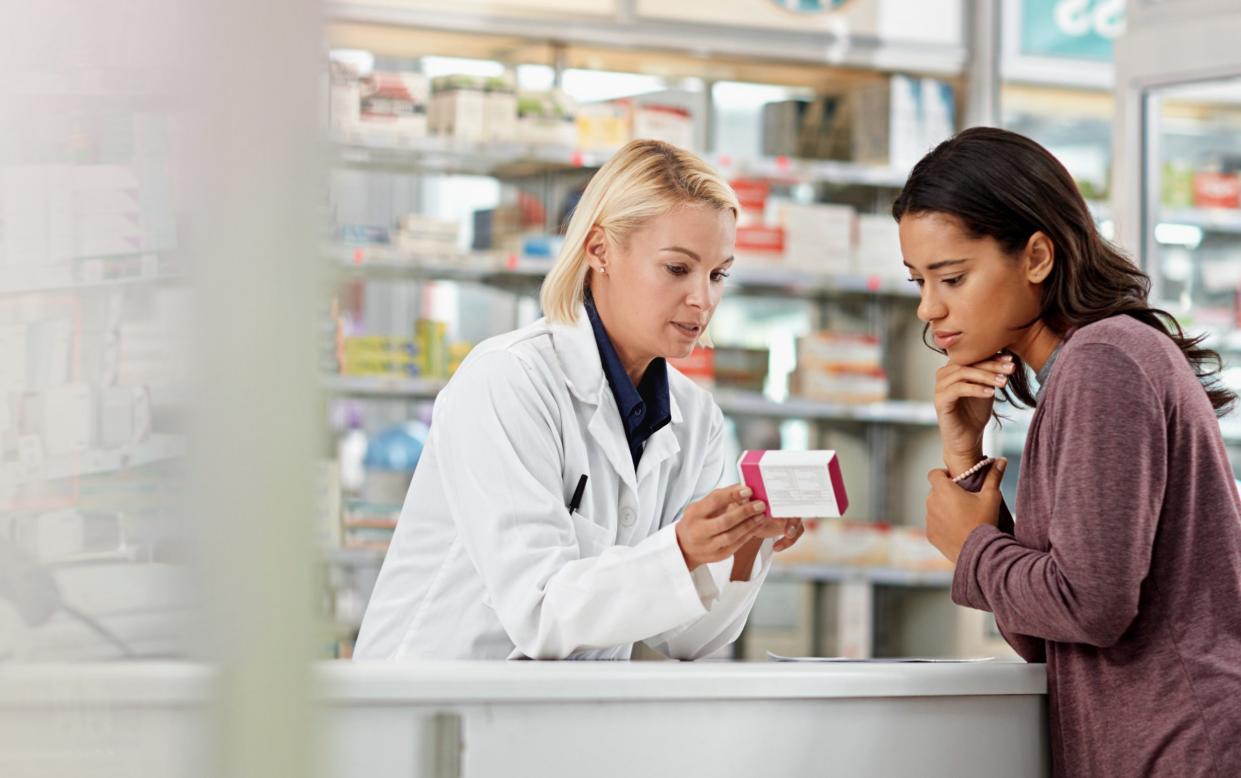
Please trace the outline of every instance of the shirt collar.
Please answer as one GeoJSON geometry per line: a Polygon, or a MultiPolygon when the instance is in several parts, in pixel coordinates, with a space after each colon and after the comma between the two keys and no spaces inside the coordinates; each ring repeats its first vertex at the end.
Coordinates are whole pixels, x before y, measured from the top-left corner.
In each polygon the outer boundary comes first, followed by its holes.
{"type": "Polygon", "coordinates": [[[1035,400],[1036,405],[1040,401],[1048,381],[1057,358],[1066,340],[1062,340],[1053,350],[1042,367],[1036,374],[1036,380],[1038,384],[1038,389],[1036,393],[1035,400]]]}
{"type": "Polygon", "coordinates": [[[598,347],[603,371],[615,398],[627,436],[631,437],[644,429],[652,432],[667,423],[671,418],[667,366],[663,357],[653,360],[637,386],[633,384],[596,310],[592,296],[588,289],[585,298],[585,307],[598,347]]]}
{"type": "MultiPolygon", "coordinates": [[[[607,382],[602,369],[602,357],[590,317],[583,304],[578,306],[571,322],[544,322],[550,333],[559,363],[564,371],[570,391],[581,402],[597,405],[607,382]]],[[[684,420],[676,397],[669,389],[668,400],[672,424],[679,424],[684,420]]],[[[666,366],[663,374],[666,379],[668,370],[666,366]]]]}

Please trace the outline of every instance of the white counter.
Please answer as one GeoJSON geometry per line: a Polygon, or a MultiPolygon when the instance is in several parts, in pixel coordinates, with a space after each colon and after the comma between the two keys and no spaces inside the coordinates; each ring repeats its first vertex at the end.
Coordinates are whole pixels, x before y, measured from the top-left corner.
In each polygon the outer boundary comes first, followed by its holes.
{"type": "MultiPolygon", "coordinates": [[[[576,663],[511,662],[507,663],[325,664],[317,668],[329,775],[375,778],[530,776],[534,778],[636,776],[952,776],[1047,776],[1044,667],[1017,663],[936,664],[576,663]]],[[[92,733],[127,732],[135,748],[168,752],[142,755],[142,765],[171,765],[211,744],[195,736],[207,719],[213,677],[206,668],[176,664],[0,666],[0,756],[36,747],[47,753],[57,732],[76,732],[65,748],[81,748],[98,768],[99,745],[88,742],[92,733]]]]}

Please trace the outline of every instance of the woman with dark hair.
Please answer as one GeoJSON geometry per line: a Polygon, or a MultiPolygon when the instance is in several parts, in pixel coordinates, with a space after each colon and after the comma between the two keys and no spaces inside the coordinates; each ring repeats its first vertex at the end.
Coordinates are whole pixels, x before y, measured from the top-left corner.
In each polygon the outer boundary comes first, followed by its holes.
{"type": "Polygon", "coordinates": [[[1089,211],[1064,166],[1036,142],[1003,130],[977,127],[943,143],[919,162],[894,206],[906,266],[921,289],[919,316],[948,362],[937,374],[935,398],[947,469],[932,471],[927,508],[927,536],[956,565],[951,595],[957,604],[993,612],[1004,638],[1028,661],[1047,662],[1053,763],[1060,776],[1241,776],[1241,506],[1216,419],[1236,398],[1216,381],[1220,358],[1183,333],[1171,315],[1149,306],[1149,278],[1097,233],[1089,211]],[[983,458],[981,442],[996,392],[1035,409],[1022,460],[1014,527],[998,490],[1005,463],[983,458]],[[1037,374],[1037,392],[1026,373],[1027,366],[1037,374]]]}

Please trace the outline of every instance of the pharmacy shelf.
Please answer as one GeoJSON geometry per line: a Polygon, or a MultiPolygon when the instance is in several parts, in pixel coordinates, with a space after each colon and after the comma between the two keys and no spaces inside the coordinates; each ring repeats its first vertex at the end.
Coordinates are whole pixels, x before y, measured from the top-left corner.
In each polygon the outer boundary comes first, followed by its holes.
{"type": "Polygon", "coordinates": [[[1241,210],[1229,209],[1194,209],[1161,209],[1158,219],[1160,223],[1168,223],[1181,224],[1198,227],[1206,231],[1220,233],[1241,234],[1241,210]]]}
{"type": "Polygon", "coordinates": [[[932,403],[893,400],[866,404],[831,403],[792,397],[778,403],[757,393],[718,389],[713,392],[715,400],[725,414],[737,416],[758,416],[785,419],[795,419],[933,427],[938,423],[932,403]]]}
{"type": "Polygon", "coordinates": [[[0,282],[0,297],[22,296],[29,294],[49,294],[64,293],[69,294],[84,291],[103,290],[174,283],[185,279],[177,273],[159,273],[152,275],[138,275],[106,279],[73,281],[68,282],[47,280],[43,281],[32,280],[24,282],[14,280],[6,283],[0,282]]]}
{"type": "MultiPolygon", "coordinates": [[[[416,137],[381,133],[361,129],[337,132],[333,137],[332,160],[343,167],[424,174],[492,176],[502,178],[514,178],[579,170],[592,170],[602,165],[612,154],[608,151],[583,151],[570,146],[493,141],[466,141],[440,136],[416,137]]],[[[759,178],[783,183],[816,183],[900,189],[906,181],[909,172],[884,166],[829,160],[798,159],[787,157],[740,159],[722,155],[710,155],[707,159],[729,177],[759,178]]]]}
{"type": "Polygon", "coordinates": [[[362,129],[334,133],[331,159],[341,166],[363,169],[428,174],[492,176],[503,178],[515,178],[584,169],[596,168],[604,163],[611,153],[584,152],[568,146],[492,141],[467,141],[441,136],[418,137],[379,133],[362,129]]]}
{"type": "Polygon", "coordinates": [[[818,183],[900,189],[906,182],[909,171],[890,167],[832,160],[798,159],[784,156],[741,160],[725,155],[711,155],[707,159],[730,178],[755,178],[788,183],[818,183]]]}
{"type": "MultiPolygon", "coordinates": [[[[1241,234],[1241,209],[1215,208],[1161,208],[1157,215],[1157,222],[1161,224],[1178,224],[1197,227],[1207,232],[1227,234],[1241,234]]],[[[1098,201],[1088,201],[1088,205],[1098,221],[1112,218],[1111,209],[1108,203],[1098,201]]]]}
{"type": "Polygon", "coordinates": [[[876,585],[910,587],[931,587],[944,588],[951,587],[953,575],[951,571],[936,570],[920,571],[882,567],[813,564],[774,565],[770,574],[771,579],[820,582],[865,581],[876,585]]]}
{"type": "Polygon", "coordinates": [[[387,397],[417,399],[434,399],[447,383],[447,379],[391,378],[338,375],[323,376],[322,383],[323,388],[330,393],[349,396],[387,397]]]}
{"type": "MultiPolygon", "coordinates": [[[[940,570],[921,571],[882,567],[817,564],[774,565],[769,575],[771,579],[780,580],[822,582],[866,581],[876,585],[908,587],[929,587],[946,588],[952,585],[953,572],[940,570]]],[[[385,550],[366,548],[329,548],[322,551],[326,563],[344,567],[370,567],[380,565],[385,557],[385,550]]]]}
{"type": "Polygon", "coordinates": [[[359,245],[335,244],[327,248],[328,257],[346,278],[372,277],[396,279],[461,281],[503,286],[540,284],[550,268],[550,262],[546,260],[523,260],[516,255],[496,252],[457,252],[429,253],[404,251],[396,247],[378,244],[359,245]]]}
{"type": "Polygon", "coordinates": [[[751,292],[772,292],[807,297],[867,296],[918,299],[920,295],[917,287],[905,278],[888,276],[860,274],[828,274],[764,265],[759,262],[747,263],[745,256],[739,256],[738,260],[741,264],[731,271],[727,287],[751,292]]]}
{"type": "Polygon", "coordinates": [[[33,464],[7,463],[0,467],[0,482],[10,482],[18,485],[98,475],[135,468],[175,459],[184,456],[186,449],[185,440],[180,436],[157,434],[140,443],[115,449],[94,449],[75,454],[58,455],[33,464]]]}
{"type": "Polygon", "coordinates": [[[392,27],[476,34],[482,29],[495,36],[509,36],[545,42],[634,51],[686,53],[686,41],[693,41],[692,53],[695,57],[805,63],[821,67],[845,67],[894,72],[910,71],[932,75],[956,76],[963,72],[969,55],[964,44],[920,44],[849,35],[847,30],[837,32],[809,29],[769,29],[753,26],[651,19],[637,15],[632,10],[595,15],[563,12],[553,15],[513,14],[494,9],[484,13],[453,10],[450,3],[438,8],[393,3],[337,2],[326,5],[328,21],[357,23],[375,28],[392,27]]]}
{"type": "MultiPolygon", "coordinates": [[[[890,401],[857,405],[823,402],[793,398],[778,403],[756,393],[716,389],[712,394],[725,414],[739,416],[760,416],[778,418],[915,426],[935,426],[937,422],[933,404],[904,401],[890,401]]],[[[322,386],[328,392],[341,395],[419,399],[434,399],[448,382],[442,379],[388,378],[332,375],[323,377],[322,386]]]]}
{"type": "MultiPolygon", "coordinates": [[[[549,260],[520,259],[517,255],[492,252],[473,252],[433,254],[406,252],[392,246],[335,244],[327,248],[328,255],[346,278],[367,277],[425,280],[446,280],[482,283],[500,287],[533,286],[541,283],[550,268],[549,260]]],[[[780,267],[770,260],[751,259],[739,255],[739,264],[731,272],[726,288],[745,292],[787,294],[802,297],[828,297],[861,296],[918,299],[918,288],[903,277],[855,274],[826,274],[780,267]]]]}
{"type": "Polygon", "coordinates": [[[322,559],[329,564],[341,567],[378,567],[383,561],[386,554],[386,550],[371,548],[356,548],[331,547],[321,549],[322,559]]]}
{"type": "MultiPolygon", "coordinates": [[[[717,388],[712,395],[725,414],[736,416],[756,416],[776,418],[932,427],[938,424],[933,404],[907,401],[889,401],[866,404],[833,403],[794,398],[776,402],[756,393],[717,388]]],[[[342,395],[420,399],[433,399],[448,382],[441,379],[387,378],[331,375],[323,377],[322,386],[329,392],[342,395]]]]}

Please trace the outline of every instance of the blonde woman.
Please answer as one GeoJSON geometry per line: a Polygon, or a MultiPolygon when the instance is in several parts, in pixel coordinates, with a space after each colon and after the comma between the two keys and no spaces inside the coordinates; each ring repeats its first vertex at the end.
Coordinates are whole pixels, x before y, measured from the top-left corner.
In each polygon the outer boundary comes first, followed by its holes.
{"type": "Polygon", "coordinates": [[[730,187],[698,157],[663,142],[635,140],[613,157],[591,180],[568,226],[565,247],[542,287],[543,320],[479,344],[437,399],[430,434],[364,620],[354,656],[360,659],[627,659],[638,640],[673,658],[700,658],[737,639],[774,553],[795,543],[803,531],[801,521],[772,519],[745,487],[732,486],[734,466],[724,458],[722,414],[709,395],[665,363],[666,358],[686,356],[705,334],[732,263],[738,202],[730,187]]]}

